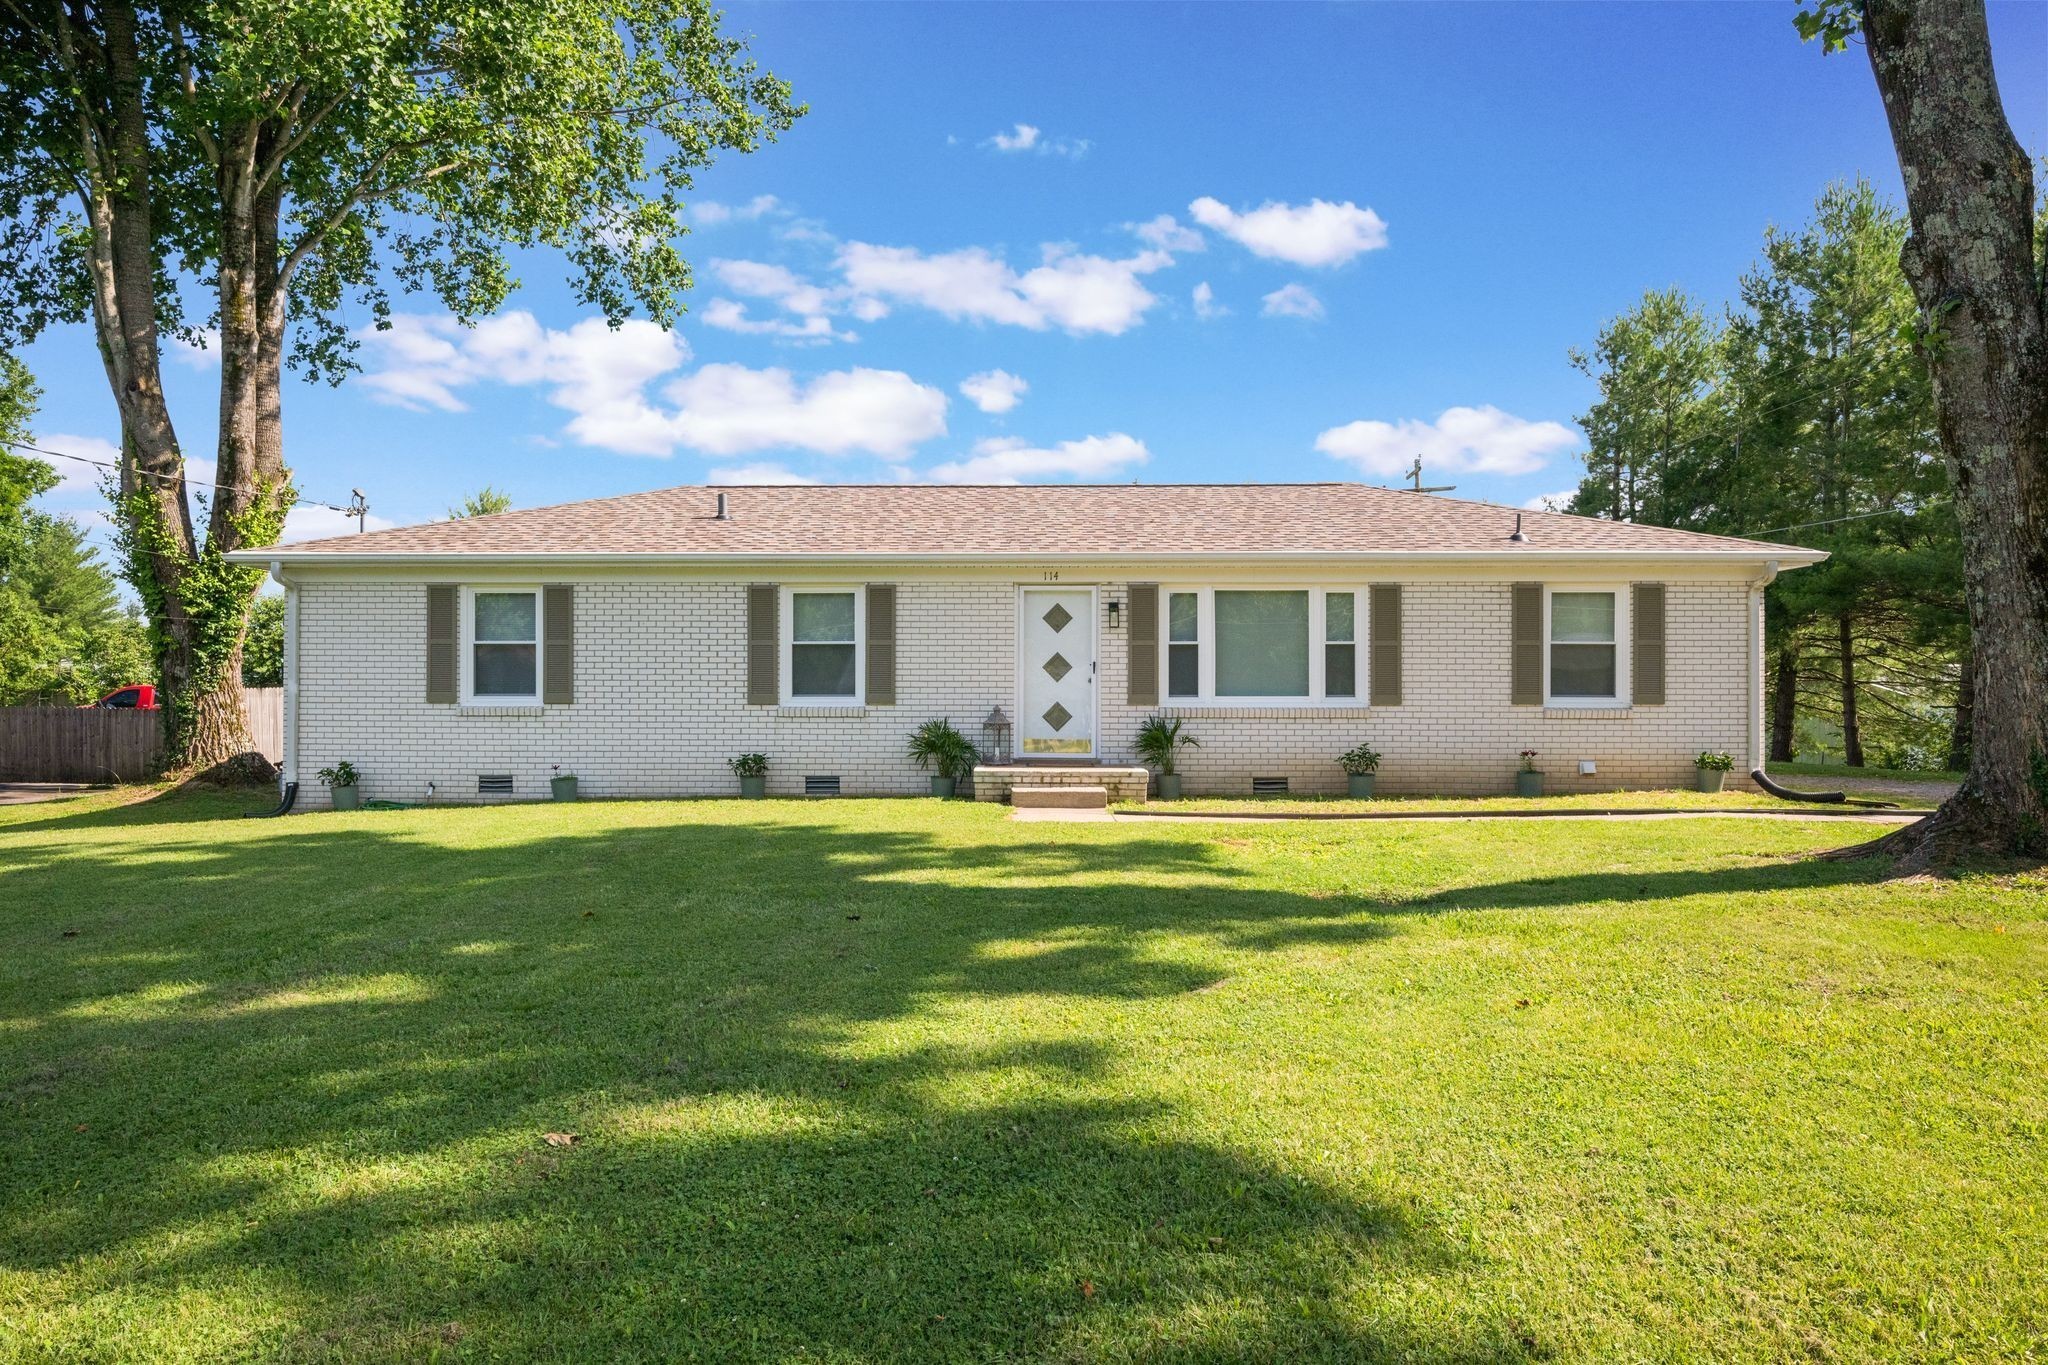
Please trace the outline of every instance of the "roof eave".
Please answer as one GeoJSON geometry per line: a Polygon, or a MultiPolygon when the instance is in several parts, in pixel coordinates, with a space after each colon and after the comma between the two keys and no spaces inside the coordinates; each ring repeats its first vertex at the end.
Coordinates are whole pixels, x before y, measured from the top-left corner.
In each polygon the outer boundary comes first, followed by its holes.
{"type": "Polygon", "coordinates": [[[1591,560],[1624,560],[1645,563],[1775,562],[1788,569],[1828,559],[1825,551],[1787,545],[1696,549],[1580,549],[1309,551],[1035,552],[753,552],[749,553],[581,551],[350,551],[296,550],[286,547],[234,550],[225,557],[232,562],[255,565],[423,567],[546,563],[556,565],[736,566],[781,563],[848,566],[908,562],[967,566],[1020,562],[1161,564],[1251,559],[1261,563],[1402,562],[1449,562],[1570,563],[1591,560]]]}

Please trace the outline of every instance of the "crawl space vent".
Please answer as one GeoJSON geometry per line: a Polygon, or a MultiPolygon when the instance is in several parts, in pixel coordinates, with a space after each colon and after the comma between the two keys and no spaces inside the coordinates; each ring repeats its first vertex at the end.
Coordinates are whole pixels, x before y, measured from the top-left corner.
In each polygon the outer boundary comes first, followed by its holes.
{"type": "Polygon", "coordinates": [[[511,774],[498,774],[494,775],[478,775],[477,788],[479,794],[511,794],[514,790],[514,780],[511,774]]]}
{"type": "Polygon", "coordinates": [[[1289,792],[1289,778],[1283,776],[1279,777],[1255,777],[1252,782],[1253,795],[1283,795],[1289,792]]]}
{"type": "Polygon", "coordinates": [[[840,794],[840,777],[836,775],[823,776],[807,775],[804,779],[804,795],[813,797],[828,796],[836,796],[840,794]]]}

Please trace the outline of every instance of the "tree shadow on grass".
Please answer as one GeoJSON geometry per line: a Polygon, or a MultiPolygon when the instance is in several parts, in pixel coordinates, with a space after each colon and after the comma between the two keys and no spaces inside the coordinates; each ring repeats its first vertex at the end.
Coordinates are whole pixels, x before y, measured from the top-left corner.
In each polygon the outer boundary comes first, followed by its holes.
{"type": "Polygon", "coordinates": [[[1457,1274],[1471,1254],[1432,1230],[1427,1212],[1378,1202],[1221,1143],[1195,1141],[1136,1057],[1086,1028],[1104,1002],[1168,1004],[1219,980],[1227,952],[1373,941],[1404,914],[1862,881],[1854,865],[1777,864],[1716,871],[1541,878],[1390,900],[1274,891],[1201,839],[1140,837],[1049,845],[960,830],[862,829],[820,807],[745,824],[616,823],[479,847],[447,847],[427,823],[261,826],[226,842],[168,835],[141,845],[16,841],[0,877],[2,968],[0,1105],[20,1137],[0,1147],[0,1239],[6,1268],[65,1279],[78,1345],[163,1295],[266,1285],[287,1325],[228,1343],[264,1355],[782,1359],[799,1352],[865,1358],[1516,1358],[1530,1351],[1531,1330],[1508,1320],[1391,1320],[1347,1311],[1363,1283],[1457,1274]],[[545,1146],[548,1130],[579,1133],[574,1146],[545,1146]]]}

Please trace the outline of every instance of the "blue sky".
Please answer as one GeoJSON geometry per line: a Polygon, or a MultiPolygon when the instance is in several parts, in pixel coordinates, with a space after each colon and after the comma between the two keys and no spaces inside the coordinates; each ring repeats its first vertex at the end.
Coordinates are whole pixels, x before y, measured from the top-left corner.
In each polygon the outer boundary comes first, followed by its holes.
{"type": "MultiPolygon", "coordinates": [[[[467,334],[415,298],[400,330],[365,346],[368,372],[336,389],[286,381],[287,454],[307,498],[338,503],[364,488],[377,525],[427,520],[487,482],[528,506],[705,480],[1387,480],[1419,450],[1433,482],[1515,505],[1574,486],[1588,385],[1565,356],[1647,288],[1677,285],[1717,305],[1755,256],[1765,224],[1798,222],[1828,180],[1865,173],[1896,201],[1899,177],[1862,51],[1825,58],[1792,32],[1792,4],[881,5],[735,4],[726,20],[812,109],[781,142],[701,176],[685,250],[700,272],[689,315],[671,336],[644,324],[613,334],[573,305],[558,260],[529,256],[508,312],[467,334]]],[[[117,433],[97,359],[83,330],[63,330],[25,354],[47,392],[38,437],[53,448],[101,454],[117,433]]],[[[2048,153],[2048,4],[1993,4],[1994,43],[2008,112],[2028,149],[2048,153]]],[[[188,452],[210,453],[217,373],[206,356],[183,354],[168,375],[188,452]]],[[[74,465],[52,508],[96,509],[89,471],[74,465]]],[[[292,525],[298,535],[343,530],[339,515],[310,507],[292,525]]]]}

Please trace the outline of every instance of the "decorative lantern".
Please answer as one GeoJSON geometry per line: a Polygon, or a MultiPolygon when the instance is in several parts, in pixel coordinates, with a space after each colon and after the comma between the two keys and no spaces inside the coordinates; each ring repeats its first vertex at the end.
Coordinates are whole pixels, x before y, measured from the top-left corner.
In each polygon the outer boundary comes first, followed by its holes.
{"type": "Polygon", "coordinates": [[[1008,743],[1012,722],[998,703],[993,707],[981,727],[991,735],[990,750],[994,762],[1001,763],[1009,759],[1008,743]]]}

